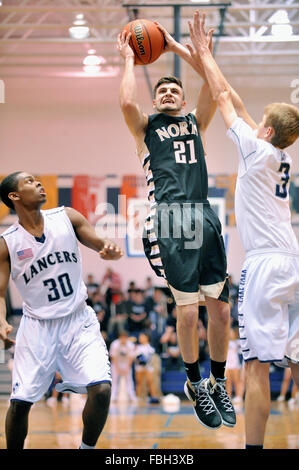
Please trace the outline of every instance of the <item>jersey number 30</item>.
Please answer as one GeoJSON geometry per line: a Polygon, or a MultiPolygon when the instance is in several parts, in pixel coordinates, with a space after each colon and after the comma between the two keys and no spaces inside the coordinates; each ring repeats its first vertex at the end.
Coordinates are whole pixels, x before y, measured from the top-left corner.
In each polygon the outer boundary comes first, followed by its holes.
{"type": "Polygon", "coordinates": [[[57,279],[59,284],[59,286],[58,287],[56,280],[52,278],[43,281],[44,286],[49,287],[49,290],[48,299],[50,302],[60,300],[61,296],[66,297],[72,294],[73,292],[73,287],[72,287],[68,273],[66,273],[59,275],[57,279]]]}
{"type": "Polygon", "coordinates": [[[286,198],[288,194],[287,191],[287,185],[289,181],[290,176],[289,175],[289,171],[290,167],[289,163],[284,162],[283,164],[282,162],[278,171],[279,172],[284,174],[281,178],[282,183],[281,185],[277,184],[276,187],[276,196],[280,197],[281,198],[286,198]]]}

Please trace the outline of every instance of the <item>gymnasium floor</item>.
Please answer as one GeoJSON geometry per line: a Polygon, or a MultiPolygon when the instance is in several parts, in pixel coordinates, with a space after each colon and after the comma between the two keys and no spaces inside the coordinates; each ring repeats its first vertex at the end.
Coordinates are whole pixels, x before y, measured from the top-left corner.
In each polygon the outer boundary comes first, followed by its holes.
{"type": "MultiPolygon", "coordinates": [[[[97,446],[98,449],[244,449],[244,421],[243,406],[235,406],[237,413],[237,425],[233,429],[223,426],[215,431],[204,428],[195,419],[191,404],[186,401],[181,401],[180,410],[175,413],[166,412],[162,405],[148,405],[144,402],[132,405],[125,402],[111,404],[109,417],[97,446]]],[[[78,449],[81,441],[81,433],[82,427],[81,414],[84,402],[80,395],[71,395],[69,403],[65,404],[60,402],[51,408],[43,401],[38,402],[31,410],[28,435],[25,449],[78,449]]],[[[271,402],[271,414],[268,424],[265,445],[265,449],[299,449],[299,402],[291,406],[286,403],[271,402]]],[[[8,398],[0,399],[0,449],[5,449],[5,439],[4,428],[5,416],[8,405],[8,398]]]]}

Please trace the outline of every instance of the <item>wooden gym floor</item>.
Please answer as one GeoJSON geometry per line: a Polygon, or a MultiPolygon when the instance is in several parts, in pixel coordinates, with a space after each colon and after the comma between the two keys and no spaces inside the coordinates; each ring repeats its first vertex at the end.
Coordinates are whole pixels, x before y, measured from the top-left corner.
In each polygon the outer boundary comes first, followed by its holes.
{"type": "MultiPolygon", "coordinates": [[[[179,412],[171,413],[164,410],[162,405],[149,405],[144,402],[136,404],[122,402],[111,405],[108,419],[97,445],[97,449],[244,449],[244,415],[243,405],[236,405],[237,417],[237,424],[235,428],[222,427],[215,431],[210,430],[200,425],[194,416],[191,404],[187,401],[181,401],[179,412]]],[[[72,394],[67,404],[59,402],[52,407],[48,406],[43,400],[35,404],[30,413],[29,426],[29,433],[25,444],[25,449],[78,449],[81,441],[82,422],[81,415],[84,404],[83,397],[72,394]]],[[[271,407],[271,414],[268,422],[265,449],[299,449],[299,403],[292,404],[272,402],[271,407]]],[[[8,398],[0,399],[0,449],[5,449],[5,434],[4,429],[5,417],[8,406],[8,398]]]]}

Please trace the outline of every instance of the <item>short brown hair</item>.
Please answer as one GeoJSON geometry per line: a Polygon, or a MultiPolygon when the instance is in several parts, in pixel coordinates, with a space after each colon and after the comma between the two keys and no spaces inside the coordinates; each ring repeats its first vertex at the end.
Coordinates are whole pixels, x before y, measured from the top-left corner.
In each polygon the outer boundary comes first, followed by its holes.
{"type": "Polygon", "coordinates": [[[156,84],[154,88],[154,97],[156,96],[156,92],[159,86],[160,86],[165,83],[174,83],[178,85],[183,91],[184,94],[184,92],[182,84],[182,82],[178,77],[172,76],[167,76],[160,78],[158,82],[156,84]]]}
{"type": "Polygon", "coordinates": [[[285,103],[273,103],[266,106],[264,113],[266,117],[265,123],[265,127],[273,127],[275,134],[272,139],[271,142],[273,146],[283,149],[289,146],[295,142],[299,135],[299,110],[295,106],[285,103]]]}

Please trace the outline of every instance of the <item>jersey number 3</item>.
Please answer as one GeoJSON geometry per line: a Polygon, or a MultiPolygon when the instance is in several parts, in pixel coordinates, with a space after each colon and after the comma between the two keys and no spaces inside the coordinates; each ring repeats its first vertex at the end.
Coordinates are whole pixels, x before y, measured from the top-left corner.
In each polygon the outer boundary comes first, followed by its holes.
{"type": "Polygon", "coordinates": [[[280,167],[278,171],[279,172],[284,174],[281,178],[282,183],[281,185],[277,184],[276,187],[276,196],[280,197],[281,198],[286,198],[288,194],[287,189],[287,185],[289,181],[290,176],[289,175],[289,171],[290,167],[289,163],[281,163],[280,167]]]}
{"type": "Polygon", "coordinates": [[[63,297],[67,297],[73,293],[73,287],[72,287],[68,273],[64,273],[64,274],[59,275],[57,279],[59,283],[59,287],[57,284],[56,280],[52,278],[43,281],[44,286],[50,287],[49,288],[48,300],[50,301],[50,302],[59,300],[61,297],[61,292],[63,297]]]}

